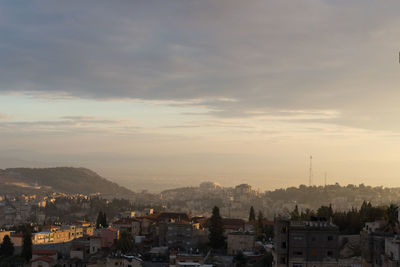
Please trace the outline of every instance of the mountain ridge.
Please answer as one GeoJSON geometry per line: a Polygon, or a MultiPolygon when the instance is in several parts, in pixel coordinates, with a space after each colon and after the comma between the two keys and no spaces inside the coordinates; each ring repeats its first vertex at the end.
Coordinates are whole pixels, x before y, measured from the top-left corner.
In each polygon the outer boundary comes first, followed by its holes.
{"type": "Polygon", "coordinates": [[[43,190],[73,194],[93,194],[97,193],[111,195],[126,196],[133,195],[134,192],[114,182],[110,181],[89,169],[81,167],[55,167],[51,168],[8,168],[0,170],[0,184],[2,184],[16,187],[37,188],[39,187],[43,190]]]}

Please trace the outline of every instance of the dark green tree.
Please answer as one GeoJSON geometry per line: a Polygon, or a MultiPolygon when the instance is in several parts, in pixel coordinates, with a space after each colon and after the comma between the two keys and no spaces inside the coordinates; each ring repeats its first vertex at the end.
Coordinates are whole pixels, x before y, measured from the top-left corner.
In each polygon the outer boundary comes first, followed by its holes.
{"type": "Polygon", "coordinates": [[[249,222],[253,222],[257,219],[256,218],[255,212],[253,206],[251,206],[249,214],[249,222]]]}
{"type": "Polygon", "coordinates": [[[105,212],[99,211],[96,222],[96,228],[104,228],[108,227],[107,221],[107,217],[105,212]]]}
{"type": "Polygon", "coordinates": [[[214,249],[220,249],[224,248],[225,244],[225,242],[223,234],[224,231],[223,226],[223,221],[221,216],[220,215],[219,209],[216,205],[213,209],[209,224],[209,238],[210,246],[214,249]]]}
{"type": "Polygon", "coordinates": [[[386,210],[387,220],[390,227],[394,228],[397,222],[398,218],[398,206],[394,204],[390,204],[387,208],[386,210]]]}
{"type": "Polygon", "coordinates": [[[134,248],[134,243],[130,234],[124,231],[124,232],[121,233],[119,240],[117,240],[115,241],[116,249],[120,251],[125,254],[131,252],[134,248]]]}
{"type": "Polygon", "coordinates": [[[242,251],[239,251],[235,256],[234,258],[235,266],[240,267],[245,267],[247,265],[247,261],[248,261],[246,257],[243,253],[242,251]]]}
{"type": "Polygon", "coordinates": [[[101,226],[102,221],[103,213],[102,211],[99,211],[96,221],[96,227],[98,230],[101,226]]]}
{"type": "Polygon", "coordinates": [[[107,216],[105,212],[103,214],[102,222],[102,226],[106,228],[108,227],[107,216]]]}
{"type": "Polygon", "coordinates": [[[260,210],[257,217],[256,226],[256,236],[257,240],[261,240],[263,239],[264,229],[264,219],[263,214],[260,210]]]}
{"type": "Polygon", "coordinates": [[[27,262],[29,262],[32,257],[32,235],[30,229],[27,228],[24,232],[23,235],[23,239],[22,256],[26,261],[27,262]]]}
{"type": "Polygon", "coordinates": [[[295,205],[295,206],[294,210],[290,213],[291,219],[292,220],[296,221],[300,220],[300,214],[298,209],[298,205],[295,205]]]}
{"type": "Polygon", "coordinates": [[[1,245],[0,246],[0,256],[8,257],[13,255],[14,251],[14,246],[12,242],[11,241],[10,237],[7,235],[5,235],[3,239],[3,241],[1,245]]]}
{"type": "Polygon", "coordinates": [[[253,265],[256,267],[272,267],[273,260],[273,256],[271,252],[267,252],[253,265]]]}
{"type": "Polygon", "coordinates": [[[331,204],[328,206],[321,206],[317,211],[317,215],[318,217],[327,218],[325,219],[330,220],[333,216],[333,210],[331,204]]]}

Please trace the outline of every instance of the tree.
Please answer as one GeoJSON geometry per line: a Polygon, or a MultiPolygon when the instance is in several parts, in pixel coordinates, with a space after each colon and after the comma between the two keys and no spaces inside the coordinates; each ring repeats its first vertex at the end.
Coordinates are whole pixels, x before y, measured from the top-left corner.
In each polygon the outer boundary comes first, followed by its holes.
{"type": "Polygon", "coordinates": [[[96,222],[96,226],[97,230],[99,228],[104,228],[108,227],[107,221],[107,217],[105,212],[99,211],[96,222]]]}
{"type": "Polygon", "coordinates": [[[262,240],[263,239],[264,227],[264,219],[263,214],[260,210],[257,217],[256,228],[256,237],[258,240],[262,240]]]}
{"type": "Polygon", "coordinates": [[[211,219],[210,217],[209,232],[209,236],[210,246],[214,249],[220,249],[224,247],[225,243],[224,237],[223,234],[224,231],[223,226],[223,221],[221,215],[220,217],[219,209],[216,205],[213,209],[211,219]]]}
{"type": "Polygon", "coordinates": [[[23,234],[23,243],[22,252],[22,256],[26,261],[27,263],[32,257],[32,235],[30,230],[28,229],[26,229],[23,234]]]}
{"type": "Polygon", "coordinates": [[[102,215],[103,217],[102,212],[103,211],[99,211],[98,214],[96,221],[96,228],[99,229],[101,225],[102,215]]]}
{"type": "Polygon", "coordinates": [[[0,247],[0,256],[8,257],[13,255],[14,251],[14,246],[12,242],[11,241],[10,237],[7,235],[5,235],[3,239],[3,241],[0,247]]]}
{"type": "Polygon", "coordinates": [[[300,220],[300,214],[299,212],[298,205],[295,205],[295,206],[294,210],[290,213],[291,219],[292,220],[296,221],[300,220]]]}
{"type": "Polygon", "coordinates": [[[387,218],[389,226],[393,229],[397,222],[398,218],[398,209],[397,205],[393,204],[391,204],[387,207],[386,212],[387,218]]]}
{"type": "Polygon", "coordinates": [[[253,206],[251,206],[249,214],[249,222],[254,222],[256,218],[255,213],[253,206]]]}
{"type": "Polygon", "coordinates": [[[244,255],[242,251],[239,251],[234,258],[235,265],[238,267],[243,267],[247,265],[247,259],[245,255],[244,255]]]}
{"type": "Polygon", "coordinates": [[[317,211],[317,216],[321,218],[326,218],[324,219],[330,220],[333,216],[333,211],[331,203],[329,206],[321,206],[317,211]]]}
{"type": "Polygon", "coordinates": [[[102,226],[106,228],[108,227],[107,219],[107,216],[105,212],[103,213],[102,226]]]}
{"type": "Polygon", "coordinates": [[[120,239],[115,241],[116,249],[118,250],[125,254],[131,252],[134,247],[134,243],[130,234],[124,231],[124,232],[121,233],[120,238],[120,239]]]}
{"type": "Polygon", "coordinates": [[[272,267],[273,260],[273,256],[271,252],[267,252],[258,260],[257,261],[254,266],[257,267],[272,267]]]}

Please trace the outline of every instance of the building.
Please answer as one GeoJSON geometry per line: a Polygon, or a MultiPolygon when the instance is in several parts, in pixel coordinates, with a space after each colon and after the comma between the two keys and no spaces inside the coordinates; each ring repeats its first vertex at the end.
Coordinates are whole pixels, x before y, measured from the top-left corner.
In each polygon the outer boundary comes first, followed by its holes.
{"type": "Polygon", "coordinates": [[[121,256],[108,257],[106,263],[105,267],[113,267],[117,266],[122,267],[139,267],[143,266],[142,261],[142,260],[134,256],[120,255],[121,256]]]}
{"type": "MultiPolygon", "coordinates": [[[[393,250],[385,251],[386,239],[392,237],[393,237],[393,233],[387,231],[386,227],[386,223],[383,221],[367,222],[360,234],[361,243],[361,265],[364,267],[371,267],[382,266],[384,262],[383,261],[387,251],[390,257],[390,253],[393,250]]],[[[388,240],[388,244],[396,242],[388,240]]]]}
{"type": "Polygon", "coordinates": [[[170,267],[184,267],[188,266],[193,267],[205,267],[207,266],[212,267],[212,265],[204,265],[204,260],[205,256],[201,254],[197,254],[177,253],[179,254],[174,253],[170,253],[170,257],[169,264],[170,267]]]}
{"type": "Polygon", "coordinates": [[[159,246],[167,246],[170,248],[189,249],[194,247],[194,243],[192,237],[193,227],[191,223],[187,221],[178,221],[174,222],[163,222],[159,224],[159,246]]]}
{"type": "Polygon", "coordinates": [[[239,252],[252,251],[254,250],[255,241],[255,237],[254,234],[241,232],[233,232],[228,234],[227,239],[227,249],[228,255],[235,255],[239,252]]]}
{"type": "Polygon", "coordinates": [[[101,238],[101,247],[104,248],[111,248],[114,243],[114,241],[119,239],[119,230],[115,228],[111,227],[107,227],[109,228],[105,228],[96,230],[95,235],[96,236],[101,238]]]}
{"type": "Polygon", "coordinates": [[[54,232],[48,232],[42,231],[44,232],[33,233],[32,236],[32,244],[34,245],[43,244],[54,243],[54,232]]]}
{"type": "Polygon", "coordinates": [[[138,219],[131,217],[127,218],[122,218],[113,223],[113,227],[114,227],[120,231],[120,233],[125,232],[129,233],[130,234],[134,237],[140,235],[141,229],[141,221],[138,219]]]}
{"type": "Polygon", "coordinates": [[[384,267],[395,267],[400,266],[400,239],[399,235],[394,237],[390,237],[385,239],[385,255],[384,253],[383,258],[382,262],[384,267]]]}
{"type": "Polygon", "coordinates": [[[30,262],[32,267],[48,267],[55,266],[57,263],[57,251],[55,250],[33,250],[32,253],[32,258],[30,262]]]}
{"type": "Polygon", "coordinates": [[[9,236],[11,239],[11,234],[15,232],[12,231],[0,231],[0,244],[2,243],[5,236],[9,236]]]}
{"type": "Polygon", "coordinates": [[[275,247],[274,254],[275,267],[304,267],[308,266],[317,267],[333,267],[338,266],[339,261],[339,244],[338,240],[339,232],[338,227],[331,223],[323,220],[307,221],[292,221],[280,217],[275,218],[274,229],[275,233],[274,238],[275,247]]]}
{"type": "Polygon", "coordinates": [[[226,236],[230,233],[235,232],[239,232],[237,231],[243,232],[245,227],[245,221],[241,219],[225,218],[223,218],[223,222],[224,234],[226,236]]]}

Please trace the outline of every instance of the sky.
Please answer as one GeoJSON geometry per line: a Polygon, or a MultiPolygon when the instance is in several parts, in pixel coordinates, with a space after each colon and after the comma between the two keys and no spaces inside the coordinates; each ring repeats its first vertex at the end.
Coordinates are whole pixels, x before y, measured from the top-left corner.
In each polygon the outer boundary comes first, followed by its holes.
{"type": "Polygon", "coordinates": [[[380,185],[394,187],[400,186],[400,86],[400,28],[400,1],[345,0],[263,1],[220,0],[122,1],[16,1],[0,1],[0,168],[19,167],[81,166],[93,169],[101,175],[137,191],[144,189],[154,191],[181,186],[196,185],[203,181],[214,181],[226,186],[248,183],[261,190],[308,184],[310,155],[313,156],[313,185],[323,185],[326,172],[328,183],[380,185]]]}

